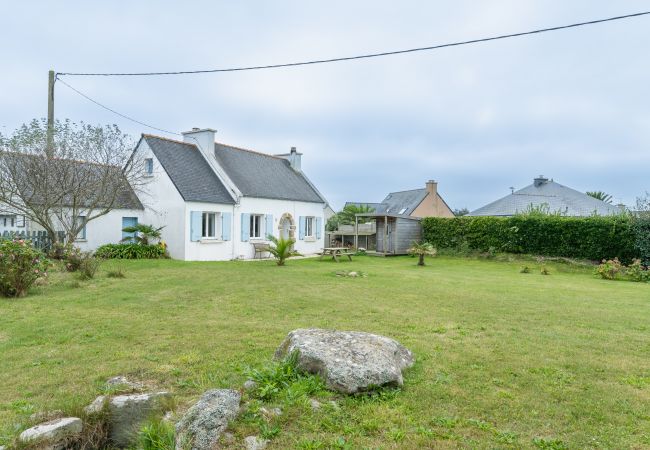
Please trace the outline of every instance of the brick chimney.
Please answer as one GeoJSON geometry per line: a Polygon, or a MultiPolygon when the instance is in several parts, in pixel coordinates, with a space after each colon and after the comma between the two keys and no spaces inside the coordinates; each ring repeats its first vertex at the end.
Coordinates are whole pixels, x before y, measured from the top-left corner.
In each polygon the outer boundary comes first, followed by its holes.
{"type": "Polygon", "coordinates": [[[426,182],[426,189],[429,194],[433,197],[434,201],[437,195],[437,185],[438,183],[434,180],[430,180],[426,182]]]}

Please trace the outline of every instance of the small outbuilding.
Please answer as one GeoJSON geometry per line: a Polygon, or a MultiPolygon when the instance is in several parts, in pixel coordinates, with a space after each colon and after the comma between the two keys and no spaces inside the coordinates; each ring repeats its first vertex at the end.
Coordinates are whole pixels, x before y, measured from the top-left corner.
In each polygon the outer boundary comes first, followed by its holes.
{"type": "MultiPolygon", "coordinates": [[[[385,213],[367,213],[356,215],[357,229],[359,218],[372,219],[376,222],[376,253],[383,256],[408,254],[408,250],[412,245],[413,242],[420,242],[422,235],[421,218],[405,215],[385,213]]],[[[355,236],[355,240],[358,241],[358,236],[355,236]]]]}

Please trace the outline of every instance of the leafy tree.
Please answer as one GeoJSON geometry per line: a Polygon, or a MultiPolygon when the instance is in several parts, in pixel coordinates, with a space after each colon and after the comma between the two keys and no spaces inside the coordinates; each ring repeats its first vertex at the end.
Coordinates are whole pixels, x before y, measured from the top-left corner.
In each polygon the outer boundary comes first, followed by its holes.
{"type": "Polygon", "coordinates": [[[373,213],[376,210],[368,205],[361,204],[359,205],[349,204],[344,207],[337,215],[341,224],[354,224],[356,215],[357,214],[373,213]]]}
{"type": "Polygon", "coordinates": [[[277,238],[272,235],[268,235],[268,240],[273,244],[269,246],[269,252],[276,260],[278,266],[283,266],[287,258],[294,256],[302,256],[297,252],[292,248],[296,241],[293,239],[284,239],[283,237],[277,238]]]}
{"type": "Polygon", "coordinates": [[[426,256],[434,256],[437,254],[437,250],[433,246],[433,245],[427,242],[423,242],[419,243],[414,241],[408,251],[409,254],[414,256],[417,255],[418,257],[418,266],[424,266],[425,264],[424,260],[426,256]]]}
{"type": "Polygon", "coordinates": [[[134,233],[134,236],[128,236],[122,239],[121,242],[134,242],[143,245],[148,245],[161,238],[161,231],[164,227],[155,228],[154,226],[145,224],[136,224],[136,225],[123,228],[122,231],[126,233],[134,233]]]}
{"type": "Polygon", "coordinates": [[[457,209],[459,208],[453,210],[454,215],[457,217],[465,216],[465,215],[469,214],[469,212],[468,208],[464,207],[464,208],[457,209]]]}
{"type": "Polygon", "coordinates": [[[585,193],[589,196],[605,202],[611,204],[612,202],[612,195],[606,193],[602,191],[589,191],[585,193]]]}
{"type": "Polygon", "coordinates": [[[82,123],[76,124],[69,121],[55,121],[52,130],[52,140],[48,139],[48,123],[43,119],[26,124],[16,130],[9,136],[0,135],[0,209],[15,214],[21,215],[43,227],[55,244],[60,240],[58,232],[63,231],[65,242],[73,242],[88,223],[108,213],[122,204],[125,200],[134,201],[133,196],[146,182],[143,163],[133,151],[133,141],[116,126],[94,126],[82,123]]]}

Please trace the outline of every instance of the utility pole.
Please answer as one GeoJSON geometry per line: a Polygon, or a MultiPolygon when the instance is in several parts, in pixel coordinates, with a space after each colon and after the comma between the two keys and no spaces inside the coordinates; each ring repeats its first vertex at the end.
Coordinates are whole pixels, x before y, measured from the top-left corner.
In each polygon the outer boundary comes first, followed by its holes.
{"type": "Polygon", "coordinates": [[[53,143],[54,121],[54,87],[56,78],[54,70],[50,70],[48,76],[48,105],[47,128],[47,154],[51,155],[53,151],[53,143]]]}

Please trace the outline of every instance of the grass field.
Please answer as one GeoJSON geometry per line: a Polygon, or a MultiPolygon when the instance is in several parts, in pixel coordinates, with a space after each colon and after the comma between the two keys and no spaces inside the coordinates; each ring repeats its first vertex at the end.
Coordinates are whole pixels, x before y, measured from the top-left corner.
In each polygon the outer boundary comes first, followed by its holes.
{"type": "MultiPolygon", "coordinates": [[[[261,428],[265,435],[274,437],[268,448],[650,448],[650,284],[597,280],[590,271],[563,264],[547,264],[552,275],[542,276],[536,263],[528,261],[532,273],[518,273],[523,263],[444,257],[429,260],[427,267],[415,267],[415,259],[358,257],[352,262],[338,263],[308,259],[291,261],[283,268],[271,262],[188,263],[173,261],[124,262],[126,279],[106,278],[106,270],[117,262],[107,263],[93,281],[78,282],[70,273],[53,273],[49,285],[35,288],[26,299],[0,299],[0,444],[8,442],[29,424],[29,415],[35,411],[61,409],[72,412],[89,403],[98,393],[104,379],[123,373],[173,391],[182,408],[211,387],[239,387],[246,378],[245,368],[265,366],[288,331],[302,327],[320,327],[374,332],[395,338],[415,352],[417,364],[406,373],[404,389],[369,398],[344,398],[318,393],[325,407],[313,412],[305,398],[286,396],[277,399],[285,413],[261,428]],[[341,269],[365,272],[365,278],[339,278],[333,273],[341,269]]],[[[249,418],[232,426],[237,437],[260,433],[260,422],[249,418]]]]}

